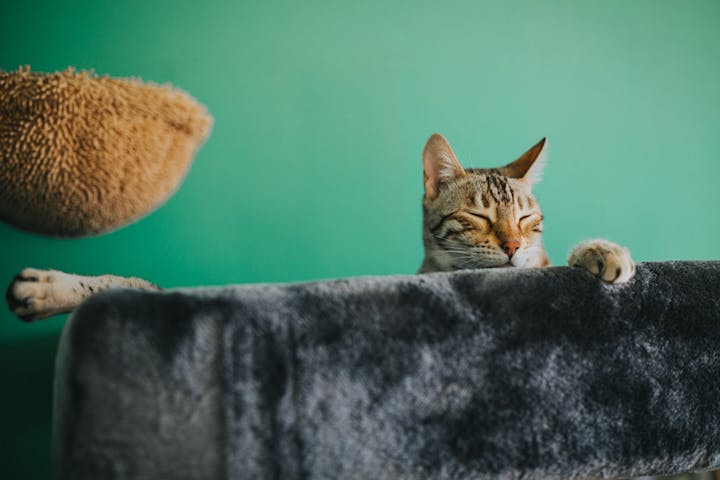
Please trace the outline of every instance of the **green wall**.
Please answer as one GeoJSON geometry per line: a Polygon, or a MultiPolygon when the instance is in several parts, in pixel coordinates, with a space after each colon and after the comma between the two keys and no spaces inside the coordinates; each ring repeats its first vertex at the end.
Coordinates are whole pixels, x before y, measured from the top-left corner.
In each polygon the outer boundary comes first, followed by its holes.
{"type": "MultiPolygon", "coordinates": [[[[434,2],[419,1],[211,1],[121,1],[17,2],[3,6],[0,16],[0,68],[11,70],[24,63],[41,72],[62,69],[70,65],[116,76],[131,76],[179,85],[205,103],[216,118],[215,128],[179,192],[160,210],[132,226],[100,238],[53,241],[0,225],[0,283],[8,282],[24,266],[50,267],[79,273],[112,273],[142,276],[167,287],[250,282],[281,282],[344,276],[414,272],[420,261],[421,148],[432,131],[445,133],[466,165],[493,166],[510,161],[546,134],[552,145],[550,163],[536,191],[546,214],[545,237],[552,260],[559,265],[575,241],[601,235],[629,246],[637,260],[718,259],[720,247],[720,1],[630,1],[434,2]]],[[[0,312],[0,433],[0,466],[9,478],[42,478],[48,476],[52,362],[56,340],[65,317],[28,325],[0,312]]]]}

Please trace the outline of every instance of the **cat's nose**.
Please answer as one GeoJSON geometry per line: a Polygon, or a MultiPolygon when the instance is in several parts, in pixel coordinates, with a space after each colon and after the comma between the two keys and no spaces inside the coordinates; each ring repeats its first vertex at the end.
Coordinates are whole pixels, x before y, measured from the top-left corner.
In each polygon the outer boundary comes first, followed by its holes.
{"type": "Polygon", "coordinates": [[[510,240],[503,242],[502,247],[503,249],[509,257],[512,257],[517,250],[520,246],[520,242],[516,240],[510,240]]]}

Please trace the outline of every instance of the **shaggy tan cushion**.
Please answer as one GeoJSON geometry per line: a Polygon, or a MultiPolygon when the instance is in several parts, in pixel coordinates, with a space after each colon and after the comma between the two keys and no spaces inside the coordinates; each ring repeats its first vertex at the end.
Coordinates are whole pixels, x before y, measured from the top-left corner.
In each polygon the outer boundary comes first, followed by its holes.
{"type": "Polygon", "coordinates": [[[55,236],[80,236],[108,232],[140,218],[159,206],[176,190],[184,177],[195,152],[209,133],[212,121],[205,108],[186,93],[170,86],[161,86],[134,79],[116,79],[71,69],[51,74],[35,73],[24,67],[15,72],[0,72],[0,219],[22,229],[55,236]]]}

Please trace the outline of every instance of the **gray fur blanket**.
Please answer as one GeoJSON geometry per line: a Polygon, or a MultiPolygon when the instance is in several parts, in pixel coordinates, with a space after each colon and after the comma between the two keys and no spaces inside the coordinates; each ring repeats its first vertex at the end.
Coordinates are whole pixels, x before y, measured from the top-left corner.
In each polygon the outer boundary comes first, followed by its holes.
{"type": "Polygon", "coordinates": [[[669,262],[638,264],[637,277],[625,286],[605,286],[583,270],[567,268],[469,271],[411,276],[371,277],[286,285],[252,285],[152,293],[127,290],[110,291],[91,298],[72,316],[65,329],[57,358],[54,450],[57,479],[459,479],[616,477],[706,469],[720,465],[720,262],[669,262]]]}

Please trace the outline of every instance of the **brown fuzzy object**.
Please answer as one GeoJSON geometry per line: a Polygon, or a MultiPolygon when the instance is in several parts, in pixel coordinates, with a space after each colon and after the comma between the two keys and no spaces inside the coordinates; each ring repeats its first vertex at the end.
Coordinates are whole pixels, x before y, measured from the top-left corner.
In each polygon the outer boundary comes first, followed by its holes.
{"type": "Polygon", "coordinates": [[[35,73],[24,67],[15,72],[0,72],[0,219],[22,229],[54,236],[79,236],[97,234],[118,228],[140,218],[159,206],[178,188],[196,151],[208,135],[212,121],[205,108],[186,93],[170,86],[161,86],[134,79],[117,79],[71,70],[49,74],[35,73]]]}

